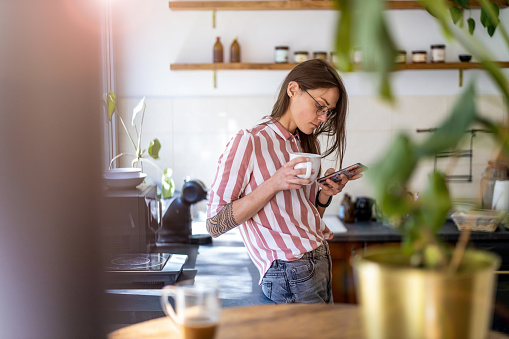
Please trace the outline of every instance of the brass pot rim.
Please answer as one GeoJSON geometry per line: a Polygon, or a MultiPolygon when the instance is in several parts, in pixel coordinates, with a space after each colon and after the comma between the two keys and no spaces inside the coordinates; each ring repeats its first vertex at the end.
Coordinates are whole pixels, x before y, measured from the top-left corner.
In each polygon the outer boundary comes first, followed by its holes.
{"type": "Polygon", "coordinates": [[[489,270],[493,271],[499,268],[501,263],[500,257],[495,253],[483,250],[475,249],[466,249],[464,256],[467,256],[468,264],[468,268],[452,273],[445,270],[437,270],[415,267],[401,263],[404,261],[409,260],[409,256],[402,253],[401,248],[397,246],[381,246],[376,248],[366,250],[364,254],[359,254],[352,258],[351,264],[354,269],[361,269],[364,267],[377,267],[386,271],[400,272],[403,271],[414,271],[421,274],[434,275],[438,275],[442,276],[446,273],[457,278],[464,276],[470,276],[485,270],[489,270]],[[395,258],[395,261],[391,263],[388,256],[395,258]],[[378,260],[380,256],[384,256],[384,261],[378,260]]]}

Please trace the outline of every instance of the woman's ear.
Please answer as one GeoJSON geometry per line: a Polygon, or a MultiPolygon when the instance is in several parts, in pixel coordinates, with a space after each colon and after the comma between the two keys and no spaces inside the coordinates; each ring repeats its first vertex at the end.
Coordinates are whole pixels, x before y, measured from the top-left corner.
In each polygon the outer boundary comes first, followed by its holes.
{"type": "Polygon", "coordinates": [[[300,89],[300,87],[298,83],[294,81],[290,81],[287,88],[287,95],[291,98],[297,94],[297,93],[300,89]]]}

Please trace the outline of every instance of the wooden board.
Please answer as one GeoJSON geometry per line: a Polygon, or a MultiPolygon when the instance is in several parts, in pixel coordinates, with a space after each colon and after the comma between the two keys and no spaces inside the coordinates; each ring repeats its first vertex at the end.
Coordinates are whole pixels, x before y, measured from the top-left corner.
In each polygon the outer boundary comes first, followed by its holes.
{"type": "MultiPolygon", "coordinates": [[[[337,9],[334,1],[324,0],[297,0],[275,1],[270,0],[266,1],[169,1],[169,9],[177,11],[216,10],[220,10],[224,11],[229,10],[333,10],[337,9]]],[[[421,10],[424,8],[416,1],[385,1],[386,8],[389,10],[421,10]]],[[[491,2],[495,3],[501,8],[507,7],[505,0],[492,0],[491,2]]],[[[480,2],[471,0],[471,8],[480,8],[480,2]]]]}
{"type": "MultiPolygon", "coordinates": [[[[284,304],[282,305],[262,305],[243,307],[239,307],[223,309],[220,324],[215,339],[267,339],[298,338],[307,339],[312,338],[329,339],[364,339],[358,307],[349,305],[299,304],[284,304]]],[[[129,326],[115,331],[108,335],[108,339],[130,339],[134,338],[147,339],[180,338],[179,332],[169,319],[164,317],[129,326]]],[[[487,339],[505,339],[509,337],[503,334],[491,331],[487,339]]]]}
{"type": "MultiPolygon", "coordinates": [[[[296,63],[226,63],[177,63],[170,65],[170,70],[175,71],[206,70],[211,70],[215,71],[220,70],[291,70],[298,64],[296,63]]],[[[452,63],[409,63],[398,65],[397,66],[396,70],[431,70],[476,69],[481,69],[482,67],[480,63],[466,62],[454,62],[452,63]]],[[[509,68],[509,62],[497,62],[501,68],[509,68]]]]}
{"type": "MultiPolygon", "coordinates": [[[[261,339],[302,338],[341,339],[352,338],[363,339],[357,306],[343,305],[305,304],[286,304],[284,305],[262,305],[223,309],[221,316],[221,321],[215,339],[261,339]]],[[[159,318],[117,330],[111,333],[107,338],[112,339],[143,338],[179,338],[178,331],[168,318],[159,318]]]]}

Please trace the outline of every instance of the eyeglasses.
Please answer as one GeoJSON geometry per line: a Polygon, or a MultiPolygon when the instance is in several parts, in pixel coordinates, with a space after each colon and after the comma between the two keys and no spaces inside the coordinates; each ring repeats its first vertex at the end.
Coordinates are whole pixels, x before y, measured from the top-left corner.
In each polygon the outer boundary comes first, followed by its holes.
{"type": "Polygon", "coordinates": [[[316,99],[307,92],[307,90],[303,89],[303,91],[309,95],[315,102],[318,106],[316,113],[317,116],[321,116],[325,114],[327,114],[328,119],[336,114],[336,111],[333,109],[329,109],[325,106],[320,105],[316,99]]]}

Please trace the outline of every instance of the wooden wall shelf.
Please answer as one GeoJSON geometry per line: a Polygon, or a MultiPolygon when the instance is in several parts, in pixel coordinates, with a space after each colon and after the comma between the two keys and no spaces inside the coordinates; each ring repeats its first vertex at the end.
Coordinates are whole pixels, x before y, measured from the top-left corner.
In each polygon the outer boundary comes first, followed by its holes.
{"type": "MultiPolygon", "coordinates": [[[[298,64],[294,63],[226,63],[178,63],[170,65],[170,70],[177,71],[209,70],[215,71],[222,70],[290,70],[298,64]]],[[[464,62],[456,62],[454,63],[428,63],[416,64],[410,63],[398,65],[397,70],[457,70],[478,69],[482,68],[480,63],[464,62]]],[[[502,68],[509,68],[509,62],[499,62],[499,66],[502,68]]]]}
{"type": "MultiPolygon", "coordinates": [[[[332,10],[337,9],[334,2],[329,0],[288,0],[276,1],[272,0],[260,1],[252,1],[248,0],[246,1],[169,1],[169,9],[177,11],[187,11],[210,10],[218,11],[239,10],[332,10]]],[[[424,8],[416,1],[397,1],[385,0],[386,8],[390,10],[415,10],[424,8]]],[[[501,8],[506,8],[508,3],[504,0],[490,0],[501,8]]],[[[480,2],[477,0],[471,2],[470,8],[480,8],[480,2]]]]}

